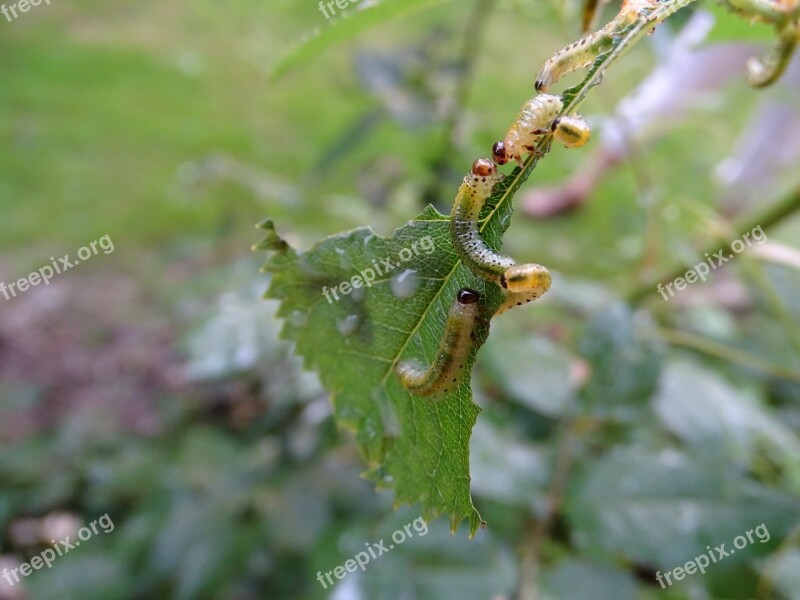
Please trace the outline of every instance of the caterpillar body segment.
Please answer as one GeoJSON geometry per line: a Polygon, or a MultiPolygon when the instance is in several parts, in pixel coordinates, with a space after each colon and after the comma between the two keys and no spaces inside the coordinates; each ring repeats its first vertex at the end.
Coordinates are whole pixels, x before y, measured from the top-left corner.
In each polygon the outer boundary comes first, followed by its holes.
{"type": "Polygon", "coordinates": [[[464,179],[452,207],[450,227],[453,244],[460,259],[475,275],[499,285],[506,295],[506,300],[497,313],[503,312],[509,308],[529,302],[543,295],[550,286],[550,273],[545,267],[533,263],[519,265],[510,257],[501,254],[488,246],[481,237],[478,225],[478,217],[483,206],[490,195],[493,187],[500,179],[496,165],[489,159],[479,159],[473,165],[471,170],[464,179]]]}
{"type": "Polygon", "coordinates": [[[613,43],[613,38],[607,31],[607,26],[602,29],[571,44],[556,53],[545,62],[536,77],[535,88],[537,92],[547,92],[559,79],[576,70],[587,68],[592,65],[598,55],[610,49],[613,43]]]}
{"type": "Polygon", "coordinates": [[[454,247],[461,261],[476,275],[499,284],[500,279],[507,269],[515,265],[515,261],[509,257],[498,254],[487,245],[480,235],[477,224],[481,209],[490,195],[495,184],[503,177],[498,173],[496,165],[488,159],[478,159],[473,165],[471,171],[465,176],[452,206],[450,223],[451,235],[454,247]]]}
{"type": "Polygon", "coordinates": [[[461,384],[469,357],[470,352],[475,344],[475,331],[477,326],[484,321],[479,293],[468,288],[463,288],[457,292],[455,301],[449,311],[443,335],[436,356],[430,366],[426,367],[414,361],[406,360],[400,362],[396,365],[395,370],[403,387],[412,394],[420,396],[439,396],[452,392],[461,384]]]}
{"type": "Polygon", "coordinates": [[[516,160],[522,167],[522,156],[533,151],[535,144],[541,136],[550,133],[554,121],[563,107],[563,101],[559,96],[540,94],[531,99],[524,104],[519,114],[501,142],[496,143],[493,148],[493,158],[499,164],[504,165],[510,160],[516,160]]]}

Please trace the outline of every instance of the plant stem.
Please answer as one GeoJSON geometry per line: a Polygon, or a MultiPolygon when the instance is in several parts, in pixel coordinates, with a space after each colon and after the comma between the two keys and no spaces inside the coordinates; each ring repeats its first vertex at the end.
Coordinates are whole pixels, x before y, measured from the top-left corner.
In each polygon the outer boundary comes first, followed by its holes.
{"type": "MultiPolygon", "coordinates": [[[[745,220],[741,221],[734,229],[740,237],[744,234],[760,226],[765,230],[778,224],[800,210],[800,189],[781,201],[775,204],[745,220]]],[[[656,291],[657,284],[666,285],[687,272],[693,265],[683,262],[671,267],[663,274],[633,289],[624,296],[627,302],[634,305],[642,302],[650,298],[660,297],[656,291]]],[[[712,254],[719,250],[719,242],[715,242],[702,250],[698,255],[712,254]]]]}
{"type": "Polygon", "coordinates": [[[689,348],[735,363],[760,370],[774,377],[800,383],[800,371],[786,366],[773,364],[757,356],[751,355],[736,348],[721,344],[712,340],[692,333],[671,329],[657,327],[653,330],[668,343],[689,348]]]}

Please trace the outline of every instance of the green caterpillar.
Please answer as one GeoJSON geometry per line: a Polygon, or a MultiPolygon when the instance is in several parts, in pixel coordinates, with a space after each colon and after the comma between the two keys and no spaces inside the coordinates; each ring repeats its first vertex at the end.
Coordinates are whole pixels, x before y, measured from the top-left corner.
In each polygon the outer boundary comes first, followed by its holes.
{"type": "Polygon", "coordinates": [[[443,335],[436,356],[430,366],[425,367],[414,361],[408,360],[401,361],[396,365],[395,370],[403,387],[411,393],[420,396],[440,396],[451,392],[461,384],[471,349],[475,343],[475,329],[478,324],[485,321],[482,315],[482,308],[479,302],[481,294],[468,288],[463,288],[458,291],[456,298],[448,314],[443,335]]]}
{"type": "Polygon", "coordinates": [[[507,294],[506,301],[501,305],[496,314],[501,314],[510,308],[535,300],[549,289],[551,281],[550,272],[544,267],[537,264],[528,264],[518,265],[512,258],[503,255],[490,248],[482,239],[477,223],[481,209],[490,195],[495,184],[503,177],[498,173],[496,165],[490,159],[478,159],[473,165],[471,170],[465,177],[459,189],[453,204],[450,223],[451,235],[454,247],[461,260],[475,275],[499,285],[507,294]]]}
{"type": "Polygon", "coordinates": [[[576,70],[590,67],[599,55],[610,50],[614,43],[614,38],[619,36],[630,26],[638,21],[648,18],[647,14],[658,5],[658,0],[625,0],[617,16],[598,31],[589,35],[559,51],[546,61],[537,75],[535,85],[537,91],[544,92],[566,75],[576,70]]]}

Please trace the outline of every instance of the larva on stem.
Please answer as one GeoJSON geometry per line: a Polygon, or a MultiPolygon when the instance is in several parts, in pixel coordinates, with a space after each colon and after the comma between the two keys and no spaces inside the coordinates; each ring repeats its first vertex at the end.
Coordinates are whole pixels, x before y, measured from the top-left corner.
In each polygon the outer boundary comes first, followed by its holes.
{"type": "Polygon", "coordinates": [[[534,263],[519,265],[510,257],[500,254],[488,246],[481,237],[478,227],[478,220],[481,209],[490,195],[494,186],[503,177],[498,172],[495,164],[490,159],[478,159],[473,165],[471,171],[466,175],[453,203],[450,224],[452,241],[459,258],[475,275],[499,285],[507,293],[506,300],[494,314],[500,314],[513,307],[535,300],[549,289],[551,280],[549,271],[544,267],[534,263]]]}
{"type": "Polygon", "coordinates": [[[559,51],[546,61],[537,75],[535,83],[535,90],[545,92],[560,79],[573,71],[590,67],[599,55],[610,50],[614,43],[614,38],[619,35],[632,24],[643,19],[647,19],[647,12],[658,4],[658,0],[624,0],[620,11],[615,18],[598,31],[583,38],[559,51]]]}
{"type": "Polygon", "coordinates": [[[533,151],[540,137],[552,132],[554,138],[568,147],[579,147],[587,143],[590,137],[590,129],[581,116],[571,116],[557,117],[563,108],[563,100],[558,96],[547,94],[539,94],[524,104],[519,114],[502,141],[495,144],[492,150],[494,160],[499,164],[505,164],[510,160],[515,160],[522,166],[522,156],[533,151]]]}
{"type": "Polygon", "coordinates": [[[457,292],[455,301],[449,311],[444,332],[436,356],[430,366],[426,367],[414,361],[406,360],[400,362],[396,365],[395,370],[403,387],[412,394],[420,396],[435,396],[444,395],[456,389],[461,383],[470,353],[475,341],[475,327],[484,319],[481,315],[480,294],[468,288],[462,288],[457,292]]]}

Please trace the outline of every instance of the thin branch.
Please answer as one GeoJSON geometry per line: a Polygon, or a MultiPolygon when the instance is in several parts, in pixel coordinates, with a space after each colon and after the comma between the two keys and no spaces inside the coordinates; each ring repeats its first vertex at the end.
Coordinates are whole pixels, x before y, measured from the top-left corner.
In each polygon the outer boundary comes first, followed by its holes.
{"type": "MultiPolygon", "coordinates": [[[[794,194],[743,221],[733,228],[740,236],[760,226],[765,230],[775,226],[800,211],[800,190],[797,190],[794,194]]],[[[638,304],[646,300],[650,297],[654,298],[658,296],[656,289],[659,284],[664,285],[671,282],[684,274],[695,265],[683,262],[671,267],[663,274],[635,288],[625,295],[625,300],[631,304],[638,304]]],[[[698,255],[713,254],[720,249],[719,242],[715,241],[701,251],[698,255]]]]}
{"type": "Polygon", "coordinates": [[[759,357],[695,334],[677,330],[658,327],[654,329],[662,339],[673,345],[687,347],[730,362],[757,369],[771,376],[795,382],[800,383],[800,371],[786,366],[773,364],[759,357]]]}

